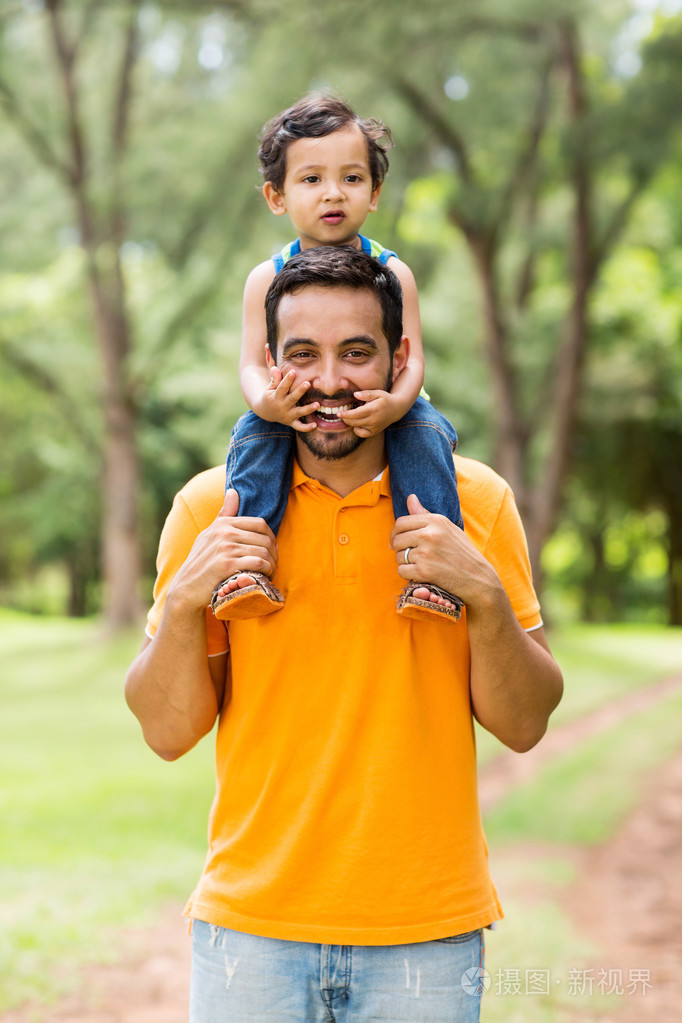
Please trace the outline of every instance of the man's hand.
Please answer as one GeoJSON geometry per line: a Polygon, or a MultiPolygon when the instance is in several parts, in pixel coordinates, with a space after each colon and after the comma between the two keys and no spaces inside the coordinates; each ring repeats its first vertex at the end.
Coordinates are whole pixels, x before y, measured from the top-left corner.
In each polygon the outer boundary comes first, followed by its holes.
{"type": "Polygon", "coordinates": [[[467,605],[474,604],[486,587],[501,588],[499,577],[488,561],[481,555],[461,529],[444,516],[431,513],[425,509],[415,495],[410,495],[407,500],[409,515],[398,518],[391,533],[390,542],[396,554],[399,575],[406,580],[430,582],[451,593],[457,594],[467,605]],[[405,551],[409,548],[409,561],[405,563],[405,551]]]}
{"type": "Polygon", "coordinates": [[[380,433],[403,416],[407,410],[395,398],[391,393],[383,390],[354,391],[355,397],[365,403],[340,415],[346,424],[352,427],[355,434],[360,437],[366,438],[380,433]]]}
{"type": "Polygon", "coordinates": [[[290,370],[284,377],[278,367],[272,366],[270,370],[271,377],[270,383],[263,394],[258,413],[266,421],[279,423],[292,427],[299,432],[309,432],[317,428],[314,423],[302,423],[302,417],[310,414],[320,407],[318,402],[302,405],[297,404],[303,397],[310,386],[309,381],[301,381],[297,383],[295,370],[290,370]]]}
{"type": "Polygon", "coordinates": [[[214,588],[225,579],[239,571],[259,571],[269,576],[274,572],[278,558],[276,539],[266,522],[260,518],[238,516],[239,498],[236,490],[227,490],[222,508],[213,523],[197,537],[187,558],[177,574],[169,591],[169,602],[180,600],[184,606],[203,611],[210,602],[214,588]]]}

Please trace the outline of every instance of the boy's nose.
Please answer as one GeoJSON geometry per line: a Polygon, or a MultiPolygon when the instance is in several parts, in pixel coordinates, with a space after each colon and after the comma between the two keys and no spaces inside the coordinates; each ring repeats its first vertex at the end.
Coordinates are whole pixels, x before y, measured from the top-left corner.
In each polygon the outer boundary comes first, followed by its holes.
{"type": "Polygon", "coordinates": [[[325,191],[325,200],[337,202],[343,200],[343,191],[339,183],[334,181],[332,181],[327,183],[325,191]]]}

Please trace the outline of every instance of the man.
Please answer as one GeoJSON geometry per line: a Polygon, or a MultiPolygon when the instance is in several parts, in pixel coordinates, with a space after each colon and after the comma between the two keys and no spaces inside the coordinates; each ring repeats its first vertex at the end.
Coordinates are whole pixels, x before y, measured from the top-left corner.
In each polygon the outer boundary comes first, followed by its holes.
{"type": "Polygon", "coordinates": [[[313,432],[297,435],[296,464],[285,517],[276,539],[262,520],[238,517],[238,494],[224,494],[222,469],[210,470],[191,481],[176,499],[160,542],[159,574],[146,642],[126,677],[126,696],[151,748],[169,761],[188,751],[218,720],[217,783],[205,870],[186,910],[193,921],[191,1023],[285,1020],[468,1023],[479,1019],[479,992],[474,977],[483,960],[482,929],[503,915],[488,870],[478,807],[472,715],[512,749],[526,751],[539,740],[561,695],[561,674],[546,644],[518,514],[507,485],[484,465],[457,457],[457,474],[466,532],[410,499],[409,514],[394,523],[382,433],[360,440],[338,415],[358,392],[386,387],[406,362],[410,339],[401,336],[400,286],[390,271],[353,248],[314,248],[291,260],[274,279],[266,300],[270,362],[310,384],[303,401],[320,401],[313,432]],[[233,573],[265,572],[287,598],[286,607],[266,617],[230,623],[229,633],[207,608],[215,584],[233,573]],[[456,625],[408,621],[393,612],[401,580],[427,580],[463,598],[467,611],[456,625]]]}

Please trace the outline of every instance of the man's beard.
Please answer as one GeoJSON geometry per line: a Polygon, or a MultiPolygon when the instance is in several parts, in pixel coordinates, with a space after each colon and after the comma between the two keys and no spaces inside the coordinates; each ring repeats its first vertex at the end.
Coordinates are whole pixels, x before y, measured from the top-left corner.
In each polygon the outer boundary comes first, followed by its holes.
{"type": "MultiPolygon", "coordinates": [[[[300,433],[299,438],[317,458],[325,460],[334,461],[347,457],[357,449],[365,438],[357,436],[352,430],[345,434],[325,433],[317,430],[300,433]]],[[[316,401],[323,405],[328,401],[332,401],[353,406],[358,404],[352,392],[339,391],[332,395],[328,395],[316,390],[306,392],[300,403],[308,403],[316,401]]]]}
{"type": "Polygon", "coordinates": [[[338,435],[331,433],[320,433],[316,430],[297,434],[298,437],[318,459],[333,461],[342,459],[350,455],[363,443],[366,438],[360,437],[352,431],[348,434],[338,435]]]}

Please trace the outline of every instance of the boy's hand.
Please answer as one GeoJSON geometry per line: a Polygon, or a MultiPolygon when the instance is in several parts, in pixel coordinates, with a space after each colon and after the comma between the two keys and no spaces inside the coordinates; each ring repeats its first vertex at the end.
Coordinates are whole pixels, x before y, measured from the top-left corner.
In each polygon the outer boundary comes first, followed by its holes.
{"type": "Polygon", "coordinates": [[[283,377],[280,369],[273,366],[271,370],[271,380],[263,395],[261,407],[257,413],[267,421],[280,423],[292,427],[299,432],[309,432],[317,428],[314,423],[302,423],[302,417],[311,414],[320,407],[318,402],[302,405],[297,404],[311,385],[307,380],[296,383],[296,373],[292,369],[283,377]]]}
{"type": "Polygon", "coordinates": [[[381,432],[404,415],[407,409],[402,407],[402,403],[396,402],[395,396],[383,390],[354,391],[354,396],[365,403],[361,406],[344,413],[340,416],[346,424],[353,428],[355,434],[360,437],[367,438],[381,432]]]}

